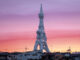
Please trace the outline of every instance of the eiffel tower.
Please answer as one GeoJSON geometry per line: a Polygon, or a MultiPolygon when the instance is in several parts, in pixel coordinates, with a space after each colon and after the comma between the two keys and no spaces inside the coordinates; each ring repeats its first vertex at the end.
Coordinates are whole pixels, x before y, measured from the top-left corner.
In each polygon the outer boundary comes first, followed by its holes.
{"type": "Polygon", "coordinates": [[[44,29],[44,24],[43,20],[44,16],[42,6],[42,4],[41,4],[39,16],[40,22],[39,21],[39,26],[37,32],[37,39],[35,43],[34,50],[35,51],[37,51],[38,50],[38,46],[39,46],[39,51],[43,52],[43,50],[46,50],[44,51],[49,52],[49,51],[47,44],[46,40],[47,41],[46,35],[44,29]]]}

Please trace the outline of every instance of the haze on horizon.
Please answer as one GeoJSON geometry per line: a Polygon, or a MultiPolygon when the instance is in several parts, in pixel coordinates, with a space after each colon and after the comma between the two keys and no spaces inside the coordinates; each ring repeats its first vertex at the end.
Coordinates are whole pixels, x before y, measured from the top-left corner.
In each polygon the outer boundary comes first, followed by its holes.
{"type": "Polygon", "coordinates": [[[33,0],[35,1],[31,0],[0,0],[0,51],[10,51],[8,52],[17,51],[25,51],[25,47],[29,48],[27,49],[29,50],[33,50],[36,39],[36,32],[38,28],[39,23],[39,19],[38,14],[40,10],[40,5],[42,2],[44,14],[44,20],[45,30],[47,37],[47,41],[49,48],[52,52],[55,51],[62,51],[62,52],[66,51],[70,46],[72,50],[72,52],[79,51],[80,51],[80,0],[33,0]]]}

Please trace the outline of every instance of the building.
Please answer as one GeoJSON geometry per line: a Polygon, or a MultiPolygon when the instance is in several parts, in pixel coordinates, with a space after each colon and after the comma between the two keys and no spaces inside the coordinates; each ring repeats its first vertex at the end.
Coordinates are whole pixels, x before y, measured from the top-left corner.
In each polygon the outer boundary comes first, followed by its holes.
{"type": "Polygon", "coordinates": [[[5,52],[0,52],[0,60],[8,60],[8,59],[7,56],[8,58],[9,53],[5,52]]]}

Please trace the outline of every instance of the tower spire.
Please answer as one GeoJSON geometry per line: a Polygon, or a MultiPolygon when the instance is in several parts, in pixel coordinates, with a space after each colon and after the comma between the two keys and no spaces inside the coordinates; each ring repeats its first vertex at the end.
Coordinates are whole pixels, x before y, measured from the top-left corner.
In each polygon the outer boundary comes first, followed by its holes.
{"type": "Polygon", "coordinates": [[[43,12],[42,3],[40,7],[39,18],[41,19],[42,17],[42,20],[44,16],[43,12]]]}
{"type": "Polygon", "coordinates": [[[40,12],[41,13],[43,13],[42,5],[41,3],[40,12]]]}

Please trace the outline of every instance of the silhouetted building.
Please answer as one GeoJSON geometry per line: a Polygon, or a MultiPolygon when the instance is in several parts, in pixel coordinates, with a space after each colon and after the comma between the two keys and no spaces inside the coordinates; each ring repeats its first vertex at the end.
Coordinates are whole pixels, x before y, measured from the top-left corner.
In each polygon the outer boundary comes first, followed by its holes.
{"type": "Polygon", "coordinates": [[[9,53],[5,52],[0,52],[0,60],[8,60],[8,59],[7,56],[8,58],[9,53]]]}

